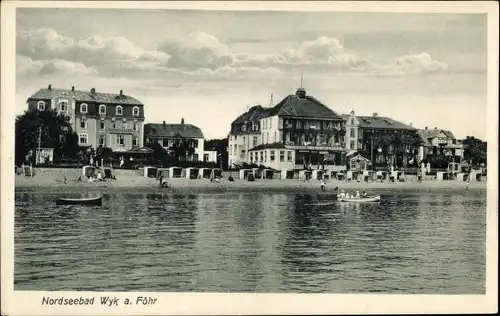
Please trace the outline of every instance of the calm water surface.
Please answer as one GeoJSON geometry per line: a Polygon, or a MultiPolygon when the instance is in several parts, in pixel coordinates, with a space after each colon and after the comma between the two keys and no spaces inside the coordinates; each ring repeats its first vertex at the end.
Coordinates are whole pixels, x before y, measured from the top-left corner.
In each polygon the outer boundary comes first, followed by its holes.
{"type": "Polygon", "coordinates": [[[56,195],[44,192],[16,193],[15,228],[15,290],[155,291],[299,292],[352,293],[365,292],[447,294],[485,294],[485,266],[486,190],[471,190],[465,193],[434,189],[420,192],[405,190],[384,192],[381,204],[353,204],[332,202],[329,195],[312,194],[250,192],[246,193],[138,194],[124,192],[103,194],[103,207],[55,206],[56,195]]]}

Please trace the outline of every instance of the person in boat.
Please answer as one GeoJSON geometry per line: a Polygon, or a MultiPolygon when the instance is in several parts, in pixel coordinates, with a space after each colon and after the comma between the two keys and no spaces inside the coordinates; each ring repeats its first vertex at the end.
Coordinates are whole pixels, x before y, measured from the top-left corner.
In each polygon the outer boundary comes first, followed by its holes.
{"type": "Polygon", "coordinates": [[[233,182],[234,182],[234,179],[231,174],[230,176],[229,174],[228,181],[233,182]]]}
{"type": "Polygon", "coordinates": [[[360,195],[359,191],[356,191],[356,193],[355,198],[359,198],[360,196],[360,195]]]}
{"type": "Polygon", "coordinates": [[[338,193],[339,188],[337,187],[339,186],[336,186],[333,191],[335,192],[333,193],[338,193]]]}
{"type": "Polygon", "coordinates": [[[367,193],[363,190],[361,196],[362,197],[367,197],[367,193]]]}
{"type": "Polygon", "coordinates": [[[339,195],[340,198],[342,198],[346,197],[345,191],[342,189],[339,195]]]}
{"type": "Polygon", "coordinates": [[[326,184],[325,180],[322,180],[321,185],[321,191],[326,191],[326,184]]]}

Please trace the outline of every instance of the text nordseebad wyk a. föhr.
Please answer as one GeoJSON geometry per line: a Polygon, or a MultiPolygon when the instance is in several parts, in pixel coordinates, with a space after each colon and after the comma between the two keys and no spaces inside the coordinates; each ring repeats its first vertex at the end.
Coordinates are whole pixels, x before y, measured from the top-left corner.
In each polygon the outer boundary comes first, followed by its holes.
{"type": "Polygon", "coordinates": [[[134,298],[126,298],[122,299],[117,297],[105,296],[99,297],[78,297],[43,297],[41,303],[42,305],[57,306],[73,306],[78,305],[85,306],[102,305],[112,307],[112,306],[127,305],[155,305],[158,299],[154,297],[148,296],[138,296],[134,298]]]}

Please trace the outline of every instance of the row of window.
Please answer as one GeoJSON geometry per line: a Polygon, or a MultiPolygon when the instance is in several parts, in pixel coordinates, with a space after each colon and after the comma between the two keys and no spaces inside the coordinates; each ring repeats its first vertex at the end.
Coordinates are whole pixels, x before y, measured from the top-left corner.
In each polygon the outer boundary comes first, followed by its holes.
{"type": "MultiPolygon", "coordinates": [[[[111,124],[111,128],[114,129],[127,129],[128,126],[126,122],[122,122],[118,121],[116,122],[112,122],[111,124]]],[[[83,129],[87,129],[88,123],[87,125],[87,120],[82,118],[80,121],[80,128],[83,129]]],[[[133,122],[131,122],[133,131],[138,131],[138,124],[133,122]]],[[[105,123],[104,121],[100,121],[100,129],[103,130],[105,129],[105,123]]]]}
{"type": "MultiPolygon", "coordinates": [[[[250,152],[250,163],[268,162],[267,161],[267,151],[262,151],[258,152],[250,152]]],[[[286,157],[285,155],[285,151],[280,149],[279,154],[279,161],[282,162],[291,162],[293,159],[293,151],[286,151],[286,157]]],[[[270,162],[274,162],[276,157],[275,156],[276,152],[279,152],[274,150],[270,150],[269,154],[270,152],[269,158],[270,162]]]]}
{"type": "MultiPolygon", "coordinates": [[[[121,106],[117,106],[115,110],[115,116],[119,116],[123,115],[123,107],[121,106]]],[[[80,105],[80,112],[83,113],[88,113],[88,105],[84,103],[83,103],[81,104],[80,105]]],[[[100,105],[99,108],[99,114],[101,114],[105,115],[106,113],[106,106],[104,105],[100,105]]],[[[45,102],[43,101],[39,101],[38,104],[38,110],[45,110],[45,102]]],[[[135,116],[139,116],[139,107],[135,106],[132,110],[132,115],[135,116]]],[[[67,111],[67,103],[65,102],[61,102],[60,105],[63,112],[67,111]]]]}
{"type": "MultiPolygon", "coordinates": [[[[88,134],[86,133],[79,133],[79,143],[85,145],[89,143],[88,140],[88,134]]],[[[125,145],[125,139],[124,135],[115,135],[115,144],[120,145],[125,145]]],[[[106,145],[106,139],[104,135],[100,135],[102,136],[99,136],[99,145],[105,146],[106,145]]],[[[138,138],[133,136],[132,141],[132,146],[138,146],[138,138]]]]}

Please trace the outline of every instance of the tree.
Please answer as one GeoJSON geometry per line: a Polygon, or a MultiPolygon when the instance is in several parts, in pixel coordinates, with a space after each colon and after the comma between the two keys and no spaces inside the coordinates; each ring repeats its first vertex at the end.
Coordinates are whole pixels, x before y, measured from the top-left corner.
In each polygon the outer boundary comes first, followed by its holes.
{"type": "Polygon", "coordinates": [[[24,162],[28,153],[32,153],[31,159],[35,158],[35,152],[40,144],[40,147],[53,148],[55,157],[61,157],[62,155],[73,158],[76,157],[78,145],[78,138],[71,127],[70,118],[64,114],[59,114],[53,109],[41,111],[35,109],[31,109],[26,111],[21,115],[16,118],[15,127],[15,158],[16,164],[20,164],[24,162]]]}
{"type": "Polygon", "coordinates": [[[487,163],[487,143],[481,140],[471,136],[467,136],[467,138],[463,140],[464,152],[464,159],[472,162],[473,164],[478,165],[482,163],[485,164],[487,163]]]}
{"type": "Polygon", "coordinates": [[[217,153],[217,165],[222,167],[223,169],[227,169],[228,165],[228,150],[227,152],[228,144],[228,138],[224,138],[222,139],[215,139],[207,140],[204,142],[204,146],[205,150],[216,151],[217,153]]]}

